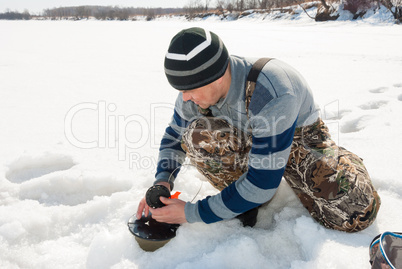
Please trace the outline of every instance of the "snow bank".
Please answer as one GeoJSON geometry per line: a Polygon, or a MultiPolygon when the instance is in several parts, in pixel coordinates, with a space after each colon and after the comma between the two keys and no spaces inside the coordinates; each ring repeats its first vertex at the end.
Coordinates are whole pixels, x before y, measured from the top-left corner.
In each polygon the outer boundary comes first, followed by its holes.
{"type": "MultiPolygon", "coordinates": [[[[190,20],[196,22],[206,21],[210,22],[223,21],[232,21],[239,20],[245,22],[259,22],[282,21],[297,21],[306,23],[313,22],[318,10],[317,6],[321,6],[319,2],[304,4],[304,9],[299,5],[273,9],[268,11],[264,10],[247,10],[240,12],[235,11],[231,12],[226,11],[220,14],[210,14],[210,15],[201,13],[190,18],[189,20],[188,16],[178,15],[160,16],[155,18],[156,21],[177,20],[185,21],[190,20]]],[[[343,21],[374,24],[392,24],[396,22],[391,12],[384,5],[374,6],[356,19],[354,19],[354,15],[349,11],[343,9],[344,4],[338,3],[331,4],[334,10],[331,15],[332,16],[340,15],[334,20],[339,21],[343,21]]]]}

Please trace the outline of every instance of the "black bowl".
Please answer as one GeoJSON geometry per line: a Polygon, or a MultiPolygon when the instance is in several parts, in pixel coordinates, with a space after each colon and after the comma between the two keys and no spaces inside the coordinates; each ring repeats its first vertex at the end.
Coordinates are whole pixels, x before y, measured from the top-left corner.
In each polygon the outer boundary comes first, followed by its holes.
{"type": "Polygon", "coordinates": [[[172,239],[176,236],[176,230],[180,225],[176,224],[172,224],[162,223],[158,222],[151,217],[151,215],[148,216],[142,215],[141,219],[136,219],[135,214],[128,220],[128,227],[130,232],[134,235],[136,240],[141,248],[145,251],[154,251],[162,247],[172,239]]]}

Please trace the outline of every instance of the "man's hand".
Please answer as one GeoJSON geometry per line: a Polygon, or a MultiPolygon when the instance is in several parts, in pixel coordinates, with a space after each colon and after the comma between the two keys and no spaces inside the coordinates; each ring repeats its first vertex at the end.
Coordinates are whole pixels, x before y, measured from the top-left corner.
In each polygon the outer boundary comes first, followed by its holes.
{"type": "MultiPolygon", "coordinates": [[[[147,216],[149,215],[150,209],[149,205],[146,202],[146,201],[145,197],[143,197],[140,202],[137,210],[136,217],[138,219],[140,219],[142,216],[142,212],[144,212],[144,215],[147,216]]],[[[169,192],[170,190],[170,184],[166,182],[161,182],[156,185],[162,185],[168,188],[169,192]]]]}
{"type": "Polygon", "coordinates": [[[147,216],[149,215],[149,206],[147,205],[145,197],[143,197],[140,202],[137,210],[136,217],[137,219],[141,219],[142,215],[142,212],[144,212],[144,215],[147,216]]]}
{"type": "Polygon", "coordinates": [[[184,210],[186,202],[183,201],[178,199],[169,199],[165,197],[160,197],[160,199],[166,206],[159,208],[156,209],[150,208],[149,209],[152,214],[152,218],[159,222],[167,223],[172,224],[179,224],[186,223],[187,221],[185,217],[185,212],[184,210]]]}

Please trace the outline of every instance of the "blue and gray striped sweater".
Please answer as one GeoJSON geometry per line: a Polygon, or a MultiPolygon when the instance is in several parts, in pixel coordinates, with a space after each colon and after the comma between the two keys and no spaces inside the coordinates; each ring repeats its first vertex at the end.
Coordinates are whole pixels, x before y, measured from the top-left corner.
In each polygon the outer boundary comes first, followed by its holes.
{"type": "MultiPolygon", "coordinates": [[[[252,148],[249,154],[248,172],[244,174],[234,183],[230,185],[216,195],[208,197],[195,203],[186,203],[185,210],[186,218],[189,223],[198,222],[212,223],[225,219],[229,219],[266,202],[272,198],[278,188],[286,166],[292,143],[295,128],[313,123],[318,118],[318,110],[314,102],[311,90],[301,75],[290,66],[276,59],[271,60],[264,68],[258,78],[255,90],[250,105],[250,118],[247,117],[245,109],[245,84],[248,73],[256,59],[251,59],[231,56],[230,60],[232,80],[230,88],[226,97],[210,108],[213,116],[228,119],[231,124],[247,133],[252,129],[252,148]]],[[[155,183],[168,180],[171,173],[185,161],[185,152],[180,148],[181,136],[190,122],[202,116],[193,102],[184,102],[180,93],[176,101],[173,118],[165,132],[161,144],[155,183]]],[[[179,172],[177,168],[174,177],[179,172]]]]}

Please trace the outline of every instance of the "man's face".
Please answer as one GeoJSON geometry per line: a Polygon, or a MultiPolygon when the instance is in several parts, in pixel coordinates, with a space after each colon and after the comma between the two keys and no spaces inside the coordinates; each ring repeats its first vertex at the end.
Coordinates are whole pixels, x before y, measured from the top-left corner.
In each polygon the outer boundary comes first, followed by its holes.
{"type": "Polygon", "coordinates": [[[219,86],[220,84],[216,81],[213,82],[203,87],[202,87],[191,90],[185,91],[181,91],[183,94],[183,101],[188,102],[186,101],[191,101],[198,105],[202,108],[205,109],[211,106],[216,104],[223,97],[221,90],[219,86]]]}

